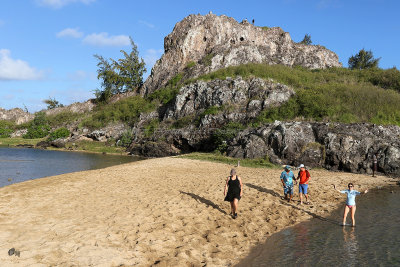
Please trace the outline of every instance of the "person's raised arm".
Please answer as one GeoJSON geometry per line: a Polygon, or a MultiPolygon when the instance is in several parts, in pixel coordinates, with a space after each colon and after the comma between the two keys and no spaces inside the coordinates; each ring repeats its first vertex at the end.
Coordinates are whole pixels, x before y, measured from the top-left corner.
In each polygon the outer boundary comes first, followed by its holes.
{"type": "Polygon", "coordinates": [[[335,184],[331,184],[333,185],[333,189],[339,192],[341,191],[337,189],[335,184]]]}

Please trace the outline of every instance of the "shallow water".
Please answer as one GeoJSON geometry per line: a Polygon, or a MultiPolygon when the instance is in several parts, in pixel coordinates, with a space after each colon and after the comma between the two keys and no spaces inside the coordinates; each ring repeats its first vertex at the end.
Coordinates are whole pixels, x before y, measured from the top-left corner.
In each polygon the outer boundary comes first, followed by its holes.
{"type": "Polygon", "coordinates": [[[75,152],[57,151],[23,148],[4,148],[0,147],[0,187],[15,183],[38,178],[85,170],[98,169],[129,162],[141,160],[142,158],[130,156],[106,155],[91,153],[75,152]]]}
{"type": "MultiPolygon", "coordinates": [[[[400,186],[392,186],[390,189],[372,190],[365,195],[357,196],[356,227],[346,226],[340,226],[343,209],[338,210],[325,220],[317,219],[302,223],[273,235],[265,243],[253,249],[249,256],[237,266],[400,266],[400,186]]],[[[350,214],[347,219],[347,223],[351,223],[350,214]]]]}

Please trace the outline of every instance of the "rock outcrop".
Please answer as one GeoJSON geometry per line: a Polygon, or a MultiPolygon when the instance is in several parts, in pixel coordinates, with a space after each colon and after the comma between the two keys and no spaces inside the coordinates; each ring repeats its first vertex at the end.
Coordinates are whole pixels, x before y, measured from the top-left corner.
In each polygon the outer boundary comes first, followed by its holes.
{"type": "Polygon", "coordinates": [[[312,69],[334,67],[341,66],[335,53],[319,45],[307,45],[293,42],[289,34],[278,27],[271,28],[254,26],[246,21],[239,23],[232,18],[223,15],[219,16],[213,14],[203,15],[190,15],[176,24],[173,30],[164,40],[164,54],[155,64],[141,91],[141,95],[146,95],[163,87],[172,78],[179,73],[184,72],[185,78],[193,77],[230,66],[235,66],[250,63],[280,64],[288,66],[293,66],[297,65],[312,69]]]}
{"type": "Polygon", "coordinates": [[[95,106],[95,103],[93,99],[90,99],[90,100],[80,103],[82,102],[76,102],[67,106],[55,108],[53,109],[44,110],[44,111],[46,114],[47,115],[55,115],[63,112],[82,113],[88,112],[92,111],[95,106]]]}
{"type": "Polygon", "coordinates": [[[198,115],[202,113],[206,113],[201,120],[201,126],[213,127],[224,124],[230,121],[242,122],[244,123],[250,119],[255,117],[263,110],[271,107],[278,106],[288,101],[291,96],[295,94],[294,90],[287,86],[270,80],[266,80],[259,78],[252,78],[245,80],[239,77],[233,79],[229,78],[222,80],[217,79],[209,82],[199,81],[182,87],[176,97],[174,105],[167,110],[164,115],[164,119],[180,119],[184,117],[198,115]],[[208,110],[214,107],[214,111],[208,110]]]}
{"type": "Polygon", "coordinates": [[[400,126],[379,126],[372,124],[351,124],[329,123],[285,122],[277,122],[255,129],[246,129],[233,139],[228,141],[227,155],[240,158],[261,158],[268,157],[272,162],[282,164],[289,164],[297,166],[301,163],[314,167],[323,167],[332,170],[338,170],[359,173],[371,173],[372,156],[376,153],[378,154],[378,171],[391,175],[400,176],[400,126]]]}
{"type": "Polygon", "coordinates": [[[33,119],[34,117],[34,115],[24,111],[22,109],[18,108],[10,109],[11,110],[6,110],[2,108],[0,108],[0,120],[4,120],[13,121],[18,125],[29,121],[33,119]]]}

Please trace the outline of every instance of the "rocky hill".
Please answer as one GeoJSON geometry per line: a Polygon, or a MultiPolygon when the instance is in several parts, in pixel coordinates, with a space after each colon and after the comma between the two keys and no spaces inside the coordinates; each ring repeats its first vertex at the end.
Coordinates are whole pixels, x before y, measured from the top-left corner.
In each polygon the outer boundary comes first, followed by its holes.
{"type": "Polygon", "coordinates": [[[177,23],[172,32],[164,39],[164,54],[156,63],[142,89],[141,94],[146,95],[165,86],[168,81],[179,73],[183,73],[185,79],[190,78],[219,69],[249,63],[281,64],[288,66],[301,66],[312,69],[320,69],[332,67],[341,67],[337,54],[319,45],[307,45],[293,42],[289,34],[278,27],[271,28],[254,26],[245,20],[239,23],[234,19],[226,16],[218,16],[213,14],[203,15],[190,15],[177,23]]]}
{"type": "MultiPolygon", "coordinates": [[[[204,16],[192,14],[179,22],[164,41],[165,53],[156,63],[138,96],[131,92],[124,96],[115,96],[110,104],[97,109],[92,101],[47,111],[47,115],[57,119],[58,113],[62,119],[63,112],[84,114],[73,118],[67,126],[72,133],[69,139],[53,141],[58,146],[81,139],[120,144],[129,140],[127,151],[133,154],[151,157],[174,155],[196,151],[208,152],[217,150],[231,157],[267,159],[274,163],[296,165],[302,163],[312,167],[323,167],[328,169],[364,173],[370,173],[372,155],[378,154],[379,171],[389,175],[400,176],[400,128],[396,126],[381,126],[365,123],[343,124],[329,121],[329,117],[324,117],[324,122],[310,122],[298,117],[298,121],[278,121],[266,123],[257,119],[262,114],[268,118],[268,112],[285,105],[296,97],[303,82],[314,78],[302,77],[290,85],[265,75],[249,75],[242,77],[236,74],[231,77],[195,79],[203,75],[229,67],[262,64],[276,70],[280,66],[290,73],[294,71],[292,67],[299,66],[308,70],[342,67],[335,53],[319,45],[307,45],[293,42],[288,33],[279,28],[257,27],[245,21],[239,23],[232,18],[210,14],[204,16]],[[99,120],[103,120],[108,116],[112,116],[102,127],[93,127],[99,120]],[[120,107],[126,114],[116,117],[120,107]],[[90,117],[92,124],[84,123],[90,117]],[[129,122],[120,118],[130,117],[129,122]],[[131,118],[135,111],[138,115],[131,118]]],[[[320,80],[315,79],[318,85],[311,95],[311,101],[316,101],[313,94],[318,93],[320,80]]],[[[320,83],[328,83],[333,76],[327,73],[328,78],[320,83]]],[[[343,82],[342,73],[340,69],[339,82],[343,82]]],[[[388,99],[394,99],[394,93],[390,93],[388,99]]],[[[350,85],[361,79],[357,77],[350,85]]],[[[331,86],[328,93],[334,92],[331,86]]],[[[296,108],[290,105],[288,110],[296,108]]]]}

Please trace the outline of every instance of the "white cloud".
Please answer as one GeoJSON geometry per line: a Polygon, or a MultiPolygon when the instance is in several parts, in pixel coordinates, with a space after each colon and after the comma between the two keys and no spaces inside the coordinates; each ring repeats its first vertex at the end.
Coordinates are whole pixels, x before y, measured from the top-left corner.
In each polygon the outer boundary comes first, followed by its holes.
{"type": "Polygon", "coordinates": [[[36,80],[42,78],[43,74],[43,71],[38,71],[34,68],[30,67],[28,63],[24,61],[19,59],[15,59],[11,58],[11,54],[10,50],[4,49],[0,49],[0,80],[36,80]]]}
{"type": "Polygon", "coordinates": [[[129,36],[123,35],[112,36],[108,36],[108,33],[104,32],[100,33],[95,33],[88,35],[83,39],[83,43],[85,44],[99,46],[125,46],[130,45],[130,40],[129,36]]]}
{"type": "Polygon", "coordinates": [[[77,28],[67,28],[57,33],[56,36],[59,38],[64,38],[62,37],[71,38],[79,38],[83,37],[84,33],[79,31],[79,29],[77,28]]]}
{"type": "Polygon", "coordinates": [[[156,27],[152,24],[148,22],[141,20],[139,20],[139,23],[144,25],[148,27],[148,28],[152,28],[152,29],[156,27]]]}
{"type": "Polygon", "coordinates": [[[91,3],[97,1],[95,0],[36,0],[37,3],[42,6],[45,6],[57,9],[59,9],[69,4],[74,3],[82,3],[87,5],[91,3]]]}
{"type": "Polygon", "coordinates": [[[156,62],[161,56],[163,52],[163,50],[161,49],[155,50],[157,49],[148,49],[145,54],[143,58],[147,66],[148,70],[149,71],[153,66],[156,62]]]}

